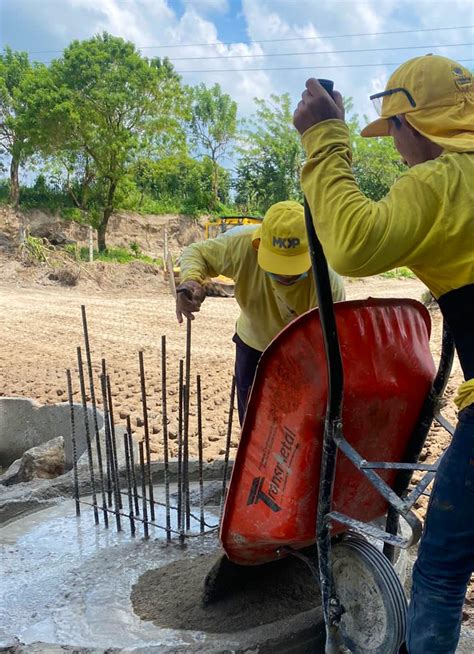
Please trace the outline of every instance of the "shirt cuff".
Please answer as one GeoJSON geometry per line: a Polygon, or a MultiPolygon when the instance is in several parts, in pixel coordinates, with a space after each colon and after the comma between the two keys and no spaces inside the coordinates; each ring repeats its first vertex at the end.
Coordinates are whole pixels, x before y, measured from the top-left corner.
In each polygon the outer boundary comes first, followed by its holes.
{"type": "Polygon", "coordinates": [[[302,134],[302,144],[309,159],[318,151],[335,142],[349,143],[349,129],[347,125],[344,121],[337,119],[330,119],[321,122],[311,127],[302,134]]]}

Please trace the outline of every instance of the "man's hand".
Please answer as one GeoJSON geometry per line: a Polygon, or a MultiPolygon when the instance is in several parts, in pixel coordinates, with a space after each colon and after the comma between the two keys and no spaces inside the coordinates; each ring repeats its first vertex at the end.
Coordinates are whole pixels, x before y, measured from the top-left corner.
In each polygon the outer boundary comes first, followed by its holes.
{"type": "Polygon", "coordinates": [[[333,93],[334,99],[322,86],[317,79],[312,78],[306,81],[306,90],[302,93],[302,98],[298,104],[293,116],[293,124],[301,135],[309,128],[325,120],[332,119],[344,120],[345,113],[341,94],[335,90],[333,93]]]}
{"type": "Polygon", "coordinates": [[[204,289],[199,282],[192,280],[188,280],[179,285],[176,290],[177,294],[176,301],[176,315],[179,323],[182,324],[183,320],[183,316],[191,320],[194,320],[193,312],[200,312],[200,307],[205,295],[204,289]]]}

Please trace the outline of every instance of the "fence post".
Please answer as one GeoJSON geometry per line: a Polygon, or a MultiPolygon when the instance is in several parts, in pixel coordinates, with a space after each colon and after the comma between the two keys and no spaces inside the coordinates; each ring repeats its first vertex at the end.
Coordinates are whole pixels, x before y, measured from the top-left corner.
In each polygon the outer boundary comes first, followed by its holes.
{"type": "Polygon", "coordinates": [[[89,262],[93,262],[94,255],[93,252],[93,229],[91,225],[89,225],[89,262]]]}
{"type": "Polygon", "coordinates": [[[166,271],[166,264],[168,256],[168,246],[169,248],[168,239],[168,229],[165,225],[164,230],[164,241],[163,262],[163,270],[166,271]]]}

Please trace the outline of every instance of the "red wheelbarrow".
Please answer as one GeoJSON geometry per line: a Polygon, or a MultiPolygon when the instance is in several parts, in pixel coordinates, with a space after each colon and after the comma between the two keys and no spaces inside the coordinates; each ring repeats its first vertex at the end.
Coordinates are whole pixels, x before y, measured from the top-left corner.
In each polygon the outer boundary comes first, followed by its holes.
{"type": "Polygon", "coordinates": [[[445,330],[440,364],[437,372],[429,349],[430,317],[425,307],[415,300],[373,299],[333,304],[326,261],[306,206],[306,219],[320,308],[309,312],[293,322],[271,343],[261,358],[250,398],[224,509],[220,537],[228,559],[237,565],[256,566],[293,554],[306,562],[320,583],[326,631],[326,653],[349,652],[356,654],[395,654],[404,640],[406,600],[401,583],[391,563],[395,548],[408,548],[419,540],[422,525],[411,508],[433,479],[437,465],[416,463],[433,419],[453,431],[438,411],[439,399],[445,389],[455,352],[451,335],[445,330]],[[410,493],[408,489],[413,470],[427,471],[424,477],[410,493]],[[408,527],[409,536],[399,530],[400,514],[408,527]],[[306,548],[317,543],[317,556],[308,555],[306,548]],[[383,552],[372,544],[373,538],[385,543],[383,552]]]}

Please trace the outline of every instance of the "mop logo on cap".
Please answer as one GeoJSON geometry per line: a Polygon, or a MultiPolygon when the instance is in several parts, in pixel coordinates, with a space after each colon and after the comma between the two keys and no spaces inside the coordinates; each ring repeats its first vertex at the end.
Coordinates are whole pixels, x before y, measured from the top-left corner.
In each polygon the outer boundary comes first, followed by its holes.
{"type": "Polygon", "coordinates": [[[272,243],[273,247],[277,247],[281,249],[291,249],[297,247],[300,243],[300,239],[295,237],[296,238],[282,238],[273,236],[272,243]]]}
{"type": "Polygon", "coordinates": [[[463,68],[459,66],[452,66],[451,70],[454,82],[459,91],[464,92],[470,92],[472,89],[472,74],[468,70],[463,68]]]}

